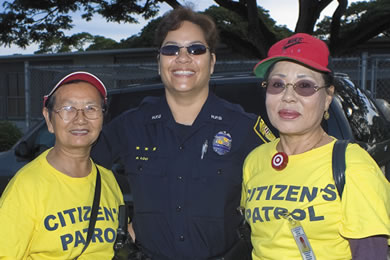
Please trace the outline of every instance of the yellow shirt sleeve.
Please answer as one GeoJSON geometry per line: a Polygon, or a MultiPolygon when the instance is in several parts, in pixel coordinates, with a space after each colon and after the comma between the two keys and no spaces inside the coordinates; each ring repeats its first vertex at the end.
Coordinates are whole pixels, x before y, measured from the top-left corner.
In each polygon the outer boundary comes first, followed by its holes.
{"type": "Polygon", "coordinates": [[[356,144],[348,146],[346,157],[346,181],[342,201],[342,223],[340,227],[340,233],[347,238],[362,238],[377,235],[390,235],[390,185],[380,169],[375,162],[366,151],[361,148],[356,144]]]}

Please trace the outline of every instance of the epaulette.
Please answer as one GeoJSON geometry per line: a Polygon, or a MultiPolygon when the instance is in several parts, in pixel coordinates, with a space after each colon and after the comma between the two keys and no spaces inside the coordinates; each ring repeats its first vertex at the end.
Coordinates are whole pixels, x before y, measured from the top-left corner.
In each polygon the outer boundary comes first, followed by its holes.
{"type": "Polygon", "coordinates": [[[225,108],[230,111],[233,112],[237,112],[238,114],[246,117],[253,120],[254,118],[255,120],[256,116],[255,114],[246,112],[241,105],[233,103],[230,102],[224,99],[218,97],[216,98],[220,99],[224,107],[225,108]]]}
{"type": "Polygon", "coordinates": [[[155,104],[159,102],[160,102],[161,98],[162,97],[152,96],[147,96],[141,101],[140,106],[142,106],[148,104],[155,104]]]}
{"type": "Polygon", "coordinates": [[[159,101],[159,97],[148,96],[144,98],[143,98],[139,105],[135,107],[128,109],[119,116],[126,117],[135,113],[137,113],[142,110],[147,110],[159,101]]]}

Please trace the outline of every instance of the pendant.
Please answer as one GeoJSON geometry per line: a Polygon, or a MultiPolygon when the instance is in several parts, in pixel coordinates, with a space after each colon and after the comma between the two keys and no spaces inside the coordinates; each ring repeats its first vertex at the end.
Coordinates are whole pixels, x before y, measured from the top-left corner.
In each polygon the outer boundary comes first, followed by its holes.
{"type": "Polygon", "coordinates": [[[272,159],[272,167],[277,170],[279,171],[284,169],[287,165],[288,161],[288,155],[286,153],[282,152],[279,152],[275,154],[272,159]]]}

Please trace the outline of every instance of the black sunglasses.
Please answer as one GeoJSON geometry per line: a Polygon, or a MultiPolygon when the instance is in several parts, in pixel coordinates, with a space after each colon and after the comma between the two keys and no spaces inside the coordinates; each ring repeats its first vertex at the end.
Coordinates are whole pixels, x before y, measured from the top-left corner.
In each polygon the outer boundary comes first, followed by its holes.
{"type": "Polygon", "coordinates": [[[202,44],[191,44],[193,45],[186,46],[170,45],[166,45],[160,48],[159,53],[166,56],[178,56],[181,48],[186,48],[188,53],[192,55],[201,55],[205,53],[209,48],[202,44]]]}

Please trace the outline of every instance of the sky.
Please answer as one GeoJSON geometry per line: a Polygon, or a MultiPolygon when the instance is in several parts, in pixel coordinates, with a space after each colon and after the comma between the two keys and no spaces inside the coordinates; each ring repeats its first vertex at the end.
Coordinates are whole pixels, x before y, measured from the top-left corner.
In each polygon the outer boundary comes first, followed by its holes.
{"type": "MultiPolygon", "coordinates": [[[[110,23],[108,22],[98,15],[95,15],[89,23],[78,16],[74,16],[73,19],[74,28],[66,34],[69,35],[84,32],[88,32],[93,35],[98,35],[113,39],[119,42],[121,39],[125,39],[140,32],[143,27],[149,22],[139,18],[139,24],[126,24],[110,23]]],[[[257,4],[268,10],[271,17],[276,21],[277,25],[286,25],[290,30],[294,30],[298,15],[298,0],[258,0],[257,4]]],[[[38,45],[31,45],[25,49],[19,48],[15,46],[8,47],[0,46],[0,55],[25,54],[32,54],[38,50],[38,45]]],[[[179,1],[181,3],[192,2],[193,6],[196,11],[202,11],[214,4],[216,5],[214,1],[210,0],[188,1],[179,1]]],[[[320,20],[326,15],[330,17],[337,6],[338,1],[334,0],[321,14],[320,20]]],[[[160,13],[162,14],[172,8],[166,4],[162,4],[160,13]]],[[[351,0],[348,2],[356,2],[352,0],[351,0]]]]}

